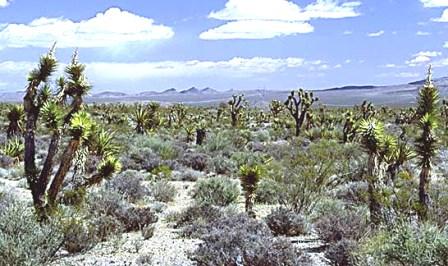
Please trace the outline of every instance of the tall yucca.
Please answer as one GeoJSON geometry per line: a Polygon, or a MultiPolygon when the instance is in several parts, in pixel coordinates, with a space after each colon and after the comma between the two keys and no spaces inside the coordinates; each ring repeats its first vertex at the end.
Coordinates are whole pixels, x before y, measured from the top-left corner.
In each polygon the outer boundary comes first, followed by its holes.
{"type": "Polygon", "coordinates": [[[437,150],[437,139],[435,135],[435,129],[437,128],[438,124],[437,110],[439,109],[439,92],[437,87],[433,84],[432,77],[432,67],[429,66],[427,77],[424,86],[420,89],[417,101],[418,105],[416,114],[419,119],[418,124],[420,131],[420,136],[415,141],[416,151],[421,169],[419,177],[419,206],[418,213],[421,221],[426,221],[430,199],[427,191],[430,183],[432,164],[432,158],[434,157],[437,150]]]}
{"type": "Polygon", "coordinates": [[[369,200],[370,220],[373,225],[377,225],[381,223],[382,217],[382,206],[379,198],[380,182],[383,178],[383,174],[381,170],[382,169],[380,165],[383,160],[383,156],[392,152],[392,151],[396,145],[392,139],[386,136],[384,129],[384,125],[380,122],[371,118],[369,119],[364,119],[359,123],[358,132],[361,137],[361,144],[368,155],[367,172],[368,192],[369,200]]]}
{"type": "Polygon", "coordinates": [[[429,206],[429,196],[427,192],[431,176],[431,169],[432,167],[431,162],[437,150],[437,141],[434,130],[436,129],[438,124],[437,113],[439,101],[439,92],[437,88],[433,83],[432,78],[432,69],[430,65],[424,86],[420,89],[418,99],[417,115],[419,119],[418,126],[421,132],[420,136],[415,140],[416,150],[419,160],[419,166],[422,168],[419,176],[420,180],[419,189],[419,201],[420,205],[419,212],[419,216],[421,220],[427,220],[427,213],[429,206]]]}
{"type": "Polygon", "coordinates": [[[254,213],[253,208],[255,193],[263,171],[262,170],[261,166],[255,165],[256,166],[243,165],[240,169],[240,177],[241,185],[245,194],[245,206],[246,212],[249,216],[254,217],[256,216],[255,211],[254,213]]]}

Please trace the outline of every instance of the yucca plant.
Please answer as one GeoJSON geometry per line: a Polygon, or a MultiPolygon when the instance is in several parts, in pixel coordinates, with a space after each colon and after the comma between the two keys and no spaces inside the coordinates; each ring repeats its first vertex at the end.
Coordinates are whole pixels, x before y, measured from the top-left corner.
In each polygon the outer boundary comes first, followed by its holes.
{"type": "Polygon", "coordinates": [[[255,218],[256,215],[253,209],[255,193],[259,182],[261,180],[263,171],[261,166],[257,165],[253,166],[248,165],[244,165],[240,167],[240,179],[242,188],[245,194],[245,207],[246,213],[250,216],[255,218]]]}
{"type": "Polygon", "coordinates": [[[24,145],[20,138],[15,137],[8,140],[0,150],[0,153],[15,159],[18,160],[22,157],[24,150],[24,145]]]}
{"type": "Polygon", "coordinates": [[[56,205],[58,196],[65,178],[72,166],[76,155],[82,149],[87,149],[90,154],[102,154],[102,159],[97,167],[97,171],[92,177],[86,177],[85,186],[97,183],[101,180],[109,177],[121,167],[115,157],[114,151],[104,152],[107,148],[103,146],[101,151],[94,151],[98,146],[92,145],[106,138],[98,135],[97,126],[89,114],[84,111],[83,97],[87,94],[91,87],[84,74],[85,66],[79,63],[77,50],[75,52],[71,62],[65,69],[66,77],[58,79],[58,92],[54,95],[47,82],[58,66],[54,53],[55,45],[47,54],[41,57],[39,66],[30,73],[24,103],[26,118],[25,147],[25,174],[32,193],[34,205],[41,219],[47,218],[56,205]],[[35,134],[39,117],[50,132],[51,138],[47,154],[41,170],[39,172],[35,159],[35,134]],[[61,147],[60,140],[63,135],[69,136],[68,142],[62,153],[56,173],[52,176],[56,155],[61,147]]]}
{"type": "Polygon", "coordinates": [[[137,105],[137,106],[133,112],[132,111],[131,119],[135,124],[135,130],[137,134],[145,134],[147,125],[146,124],[149,118],[149,114],[146,108],[145,108],[141,105],[137,105]]]}
{"type": "Polygon", "coordinates": [[[380,196],[381,186],[381,182],[384,181],[384,174],[382,170],[381,164],[384,160],[384,156],[388,156],[392,153],[396,146],[396,144],[392,138],[386,136],[384,129],[384,125],[380,122],[374,119],[370,119],[366,120],[362,120],[359,125],[358,132],[361,137],[361,144],[368,156],[367,169],[367,175],[369,204],[370,216],[371,223],[376,226],[380,224],[383,216],[382,211],[382,206],[380,196]]]}
{"type": "Polygon", "coordinates": [[[286,108],[290,113],[294,120],[295,124],[295,136],[299,136],[301,131],[302,126],[305,120],[306,116],[314,102],[318,101],[318,98],[314,96],[312,92],[308,92],[303,90],[302,88],[297,91],[291,91],[291,93],[288,97],[284,104],[286,108]]]}
{"type": "Polygon", "coordinates": [[[8,121],[7,136],[8,139],[19,135],[23,132],[23,128],[24,114],[23,106],[15,105],[14,105],[8,110],[7,117],[8,121]]]}
{"type": "Polygon", "coordinates": [[[233,95],[231,100],[228,102],[231,118],[231,123],[234,128],[238,126],[240,121],[241,112],[247,107],[247,102],[243,94],[239,95],[233,95]]]}
{"type": "Polygon", "coordinates": [[[421,169],[419,177],[419,207],[418,212],[420,220],[424,221],[427,219],[427,215],[429,204],[428,186],[430,185],[432,162],[438,147],[438,141],[435,135],[435,131],[438,125],[438,120],[437,113],[439,101],[439,93],[438,88],[432,83],[432,67],[429,66],[427,77],[424,86],[420,89],[417,101],[418,104],[416,114],[417,118],[419,119],[418,126],[420,130],[420,136],[415,141],[416,151],[421,169]]]}
{"type": "Polygon", "coordinates": [[[274,119],[278,117],[284,109],[284,105],[279,101],[278,100],[274,100],[272,101],[271,102],[269,106],[270,110],[270,111],[274,119]]]}

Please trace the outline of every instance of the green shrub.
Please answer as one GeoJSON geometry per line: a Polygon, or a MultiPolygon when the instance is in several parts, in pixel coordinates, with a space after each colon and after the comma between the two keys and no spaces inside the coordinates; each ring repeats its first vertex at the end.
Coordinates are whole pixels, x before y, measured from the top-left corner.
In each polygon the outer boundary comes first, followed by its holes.
{"type": "Polygon", "coordinates": [[[239,183],[236,181],[226,177],[212,177],[211,178],[198,180],[194,188],[193,197],[198,203],[203,204],[210,204],[220,206],[226,206],[236,202],[240,194],[240,190],[239,183]]]}
{"type": "Polygon", "coordinates": [[[279,207],[281,208],[274,209],[265,219],[268,226],[271,230],[274,235],[295,236],[303,235],[309,233],[309,228],[307,222],[303,216],[285,208],[279,207]]]}
{"type": "Polygon", "coordinates": [[[177,194],[177,191],[175,186],[171,185],[168,181],[164,180],[159,180],[161,181],[157,181],[152,184],[151,185],[151,194],[154,198],[156,200],[162,202],[169,202],[173,201],[177,194]]]}
{"type": "Polygon", "coordinates": [[[255,201],[258,203],[267,204],[275,204],[279,203],[279,193],[281,193],[282,189],[281,185],[279,183],[272,179],[266,178],[267,179],[262,179],[258,185],[255,197],[255,201]]]}
{"type": "Polygon", "coordinates": [[[17,265],[22,266],[47,265],[61,247],[64,241],[64,237],[62,228],[57,220],[52,220],[47,223],[42,225],[37,222],[32,209],[27,207],[22,203],[17,202],[0,211],[0,265],[17,265]]]}
{"type": "Polygon", "coordinates": [[[387,230],[382,230],[378,232],[370,238],[365,238],[355,256],[359,265],[408,265],[413,266],[448,265],[448,234],[446,230],[442,230],[431,224],[415,225],[405,222],[397,224],[394,228],[387,230]]]}

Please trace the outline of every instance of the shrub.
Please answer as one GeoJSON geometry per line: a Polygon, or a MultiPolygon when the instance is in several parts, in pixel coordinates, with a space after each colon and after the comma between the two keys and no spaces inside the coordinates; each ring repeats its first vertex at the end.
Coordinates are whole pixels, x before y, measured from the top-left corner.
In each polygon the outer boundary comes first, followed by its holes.
{"type": "Polygon", "coordinates": [[[188,153],[186,154],[185,154],[182,160],[182,164],[183,164],[188,167],[190,167],[194,170],[200,171],[204,171],[206,169],[209,158],[209,156],[205,154],[201,153],[188,153]]]}
{"type": "Polygon", "coordinates": [[[255,202],[259,203],[268,204],[275,204],[279,203],[279,195],[281,192],[281,186],[279,183],[272,179],[267,178],[261,180],[258,186],[255,198],[255,202]]]}
{"type": "Polygon", "coordinates": [[[94,228],[95,232],[95,236],[100,240],[98,241],[105,241],[109,239],[109,237],[114,236],[123,232],[123,226],[120,221],[118,221],[115,217],[103,215],[102,215],[98,217],[94,217],[91,223],[94,228]]]}
{"type": "Polygon", "coordinates": [[[306,220],[303,216],[285,208],[280,207],[272,211],[265,219],[268,226],[271,230],[274,235],[296,236],[300,235],[307,234],[309,230],[306,220]]]}
{"type": "Polygon", "coordinates": [[[142,235],[145,240],[152,238],[154,236],[155,226],[151,225],[147,225],[149,226],[145,226],[142,230],[142,235]]]}
{"type": "Polygon", "coordinates": [[[221,206],[226,206],[230,204],[235,203],[238,198],[240,194],[240,190],[238,182],[229,178],[225,177],[221,177],[212,177],[211,178],[198,180],[194,187],[193,196],[196,202],[221,206]]]}
{"type": "Polygon", "coordinates": [[[328,247],[325,253],[326,258],[333,262],[336,265],[352,265],[353,258],[351,253],[356,245],[356,242],[362,238],[368,231],[367,214],[365,210],[355,210],[339,209],[335,208],[317,220],[315,227],[321,239],[328,243],[328,247]]]}
{"type": "Polygon", "coordinates": [[[116,176],[110,180],[105,185],[106,189],[118,191],[121,194],[128,200],[131,202],[135,202],[141,199],[145,196],[149,194],[148,190],[142,183],[143,179],[143,175],[136,171],[132,170],[127,170],[116,176]]]}
{"type": "Polygon", "coordinates": [[[195,205],[191,206],[184,210],[178,213],[174,213],[170,215],[169,220],[175,221],[175,228],[181,228],[181,232],[182,236],[191,237],[195,237],[203,233],[204,233],[205,227],[210,223],[224,216],[224,212],[218,207],[213,206],[205,204],[195,205]]]}
{"type": "Polygon", "coordinates": [[[172,170],[169,166],[165,165],[160,165],[151,170],[151,174],[155,175],[160,179],[169,179],[171,178],[172,170]]]}
{"type": "Polygon", "coordinates": [[[208,170],[214,172],[219,175],[231,175],[231,174],[236,172],[237,171],[237,167],[235,163],[231,160],[224,156],[220,155],[213,157],[208,161],[208,167],[207,165],[208,170]]]}
{"type": "Polygon", "coordinates": [[[93,226],[82,220],[77,218],[72,218],[64,223],[64,248],[70,253],[77,253],[81,252],[86,251],[94,247],[99,241],[95,234],[93,226]]]}
{"type": "Polygon", "coordinates": [[[47,265],[61,247],[64,240],[62,229],[57,220],[51,220],[47,223],[42,225],[37,222],[32,209],[28,208],[22,203],[17,202],[0,211],[0,265],[47,265]]]}
{"type": "Polygon", "coordinates": [[[197,262],[200,265],[298,265],[303,265],[306,259],[288,240],[273,238],[269,228],[263,223],[249,217],[245,214],[239,214],[219,219],[209,224],[207,232],[199,237],[204,242],[190,255],[192,260],[197,262]]]}
{"type": "Polygon", "coordinates": [[[151,208],[146,207],[142,208],[134,207],[127,207],[129,208],[119,210],[121,211],[115,215],[123,225],[126,232],[136,231],[140,230],[146,226],[157,222],[158,218],[155,213],[151,208]]]}
{"type": "Polygon", "coordinates": [[[192,182],[196,181],[201,178],[204,178],[205,174],[202,172],[191,169],[182,169],[181,171],[177,171],[173,172],[172,176],[172,180],[179,181],[188,181],[192,182]]]}
{"type": "Polygon", "coordinates": [[[382,230],[378,232],[370,238],[366,238],[361,244],[360,248],[355,254],[358,265],[410,265],[415,266],[448,265],[448,235],[446,230],[442,230],[431,224],[416,225],[412,225],[406,222],[399,223],[390,230],[382,230]]]}
{"type": "Polygon", "coordinates": [[[177,191],[175,186],[171,185],[168,181],[164,180],[159,180],[161,181],[157,181],[151,185],[151,194],[154,198],[156,200],[162,202],[169,202],[173,201],[177,194],[177,191]]]}

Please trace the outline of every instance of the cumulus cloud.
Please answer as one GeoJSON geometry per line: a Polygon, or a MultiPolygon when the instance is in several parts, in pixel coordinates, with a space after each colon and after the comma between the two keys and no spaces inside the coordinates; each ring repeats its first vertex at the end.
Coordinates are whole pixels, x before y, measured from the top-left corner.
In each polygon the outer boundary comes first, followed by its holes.
{"type": "Polygon", "coordinates": [[[433,58],[443,55],[442,54],[441,52],[433,51],[422,51],[418,53],[413,55],[413,56],[410,60],[406,61],[406,64],[409,66],[417,66],[431,62],[433,58]]]}
{"type": "Polygon", "coordinates": [[[200,34],[201,39],[209,40],[230,39],[267,39],[279,36],[292,35],[313,32],[315,28],[308,22],[313,19],[334,19],[351,17],[355,17],[361,15],[355,10],[361,3],[357,1],[347,2],[340,4],[338,0],[317,0],[303,8],[291,1],[285,0],[228,0],[223,10],[211,12],[208,17],[212,19],[227,21],[222,25],[208,30],[200,34]]]}
{"type": "Polygon", "coordinates": [[[383,30],[381,30],[377,32],[368,33],[367,36],[372,37],[377,37],[381,36],[386,32],[383,30]]]}
{"type": "Polygon", "coordinates": [[[417,31],[416,35],[421,36],[428,36],[432,34],[430,32],[418,31],[417,31]]]}
{"type": "MultiPolygon", "coordinates": [[[[236,57],[224,60],[213,60],[161,61],[121,62],[86,62],[86,73],[95,89],[123,89],[161,88],[175,86],[183,86],[187,84],[202,84],[206,86],[211,86],[218,80],[226,81],[226,85],[234,83],[237,87],[242,81],[250,80],[254,82],[261,80],[266,83],[266,77],[270,75],[279,75],[300,70],[299,72],[315,71],[315,75],[321,73],[316,71],[325,71],[330,70],[328,64],[319,60],[311,61],[298,57],[275,58],[265,57],[257,57],[247,58],[236,57]]],[[[21,89],[26,82],[25,77],[37,64],[36,62],[26,62],[0,61],[0,73],[1,81],[12,84],[9,88],[21,89]]],[[[58,73],[55,77],[61,74],[66,65],[62,63],[58,67],[58,73]]]]}
{"type": "Polygon", "coordinates": [[[155,24],[154,20],[136,15],[132,13],[115,8],[111,8],[102,13],[98,13],[95,17],[77,22],[63,18],[50,18],[42,17],[34,20],[28,24],[5,24],[0,30],[0,46],[17,48],[30,46],[37,47],[48,47],[56,40],[59,47],[64,48],[70,47],[93,48],[99,48],[111,46],[122,45],[135,42],[147,42],[155,40],[171,38],[174,34],[173,30],[169,27],[162,25],[155,24]]]}
{"type": "Polygon", "coordinates": [[[448,7],[448,0],[419,0],[423,3],[424,7],[430,8],[437,7],[448,7]]]}
{"type": "Polygon", "coordinates": [[[445,9],[441,16],[442,17],[432,19],[433,21],[438,22],[448,22],[448,9],[445,9]]]}
{"type": "MultiPolygon", "coordinates": [[[[119,79],[130,79],[135,80],[151,78],[181,77],[192,76],[211,76],[218,75],[238,77],[239,76],[250,76],[260,74],[266,74],[278,72],[288,69],[302,67],[310,65],[321,65],[323,61],[306,61],[302,58],[295,57],[281,58],[258,57],[248,58],[236,57],[228,60],[216,61],[201,61],[197,60],[183,61],[136,62],[135,63],[117,62],[94,62],[86,63],[86,70],[90,76],[100,79],[106,79],[110,80],[119,79]]],[[[23,76],[36,66],[36,63],[24,61],[18,62],[10,61],[0,62],[0,74],[12,75],[19,74],[23,76]]],[[[62,64],[59,67],[61,71],[64,67],[62,64]]]]}
{"type": "Polygon", "coordinates": [[[0,0],[0,8],[5,7],[9,5],[10,1],[6,0],[0,0]]]}

